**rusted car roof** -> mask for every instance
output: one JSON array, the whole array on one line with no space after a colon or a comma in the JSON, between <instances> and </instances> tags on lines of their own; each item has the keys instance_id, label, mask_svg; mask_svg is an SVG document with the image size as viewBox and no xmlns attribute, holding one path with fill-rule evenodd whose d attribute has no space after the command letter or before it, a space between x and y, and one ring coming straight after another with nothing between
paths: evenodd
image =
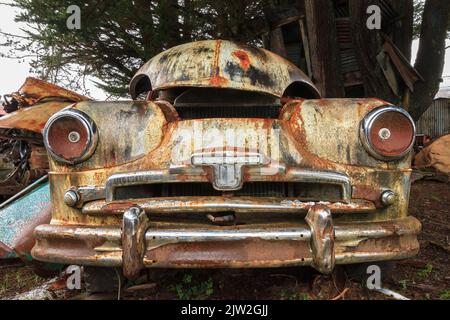
<instances>
[{"instance_id":1,"label":"rusted car roof","mask_svg":"<svg viewBox=\"0 0 450 320\"><path fill-rule=\"evenodd\" d=\"M267 50L223 40L207 40L179 45L157 55L140 68L130 83L130 94L134 100L141 93L149 91L155 91L177 87L211 87L242 90L265 93L281 98L287 88L297 88L299 96L306 95L310 98L316 98L320 96L319 92L310 79L298 68L290 62Z\"/></svg>"}]
</instances>

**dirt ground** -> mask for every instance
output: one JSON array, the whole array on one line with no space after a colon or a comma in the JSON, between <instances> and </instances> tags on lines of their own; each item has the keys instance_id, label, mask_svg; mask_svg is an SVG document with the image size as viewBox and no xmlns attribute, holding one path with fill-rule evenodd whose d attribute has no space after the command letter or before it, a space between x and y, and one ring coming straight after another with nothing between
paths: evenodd
<instances>
[{"instance_id":1,"label":"dirt ground","mask_svg":"<svg viewBox=\"0 0 450 320\"><path fill-rule=\"evenodd\" d=\"M121 291L121 299L271 299L294 300L330 299L393 299L386 295L366 289L362 284L349 278L348 272L342 268L338 268L332 276L324 276L309 268L285 268L281 269L223 270L186 270L153 272L137 281L130 287ZM422 223L423 229L419 237L421 247L420 254L415 258L399 262L392 268L384 269L387 275L382 287L388 288L410 299L433 299L450 300L450 268L449 264L450 242L450 184L434 181L421 180L414 183L411 191L410 214L418 218ZM10 298L45 284L49 280L37 276L27 267L17 261L0 261L0 298ZM88 296L83 290L68 291L63 288L65 282L60 280L52 284L50 290L55 292L44 297L48 299L94 299L117 298L117 294L113 296L95 295Z\"/></svg>"}]
</instances>

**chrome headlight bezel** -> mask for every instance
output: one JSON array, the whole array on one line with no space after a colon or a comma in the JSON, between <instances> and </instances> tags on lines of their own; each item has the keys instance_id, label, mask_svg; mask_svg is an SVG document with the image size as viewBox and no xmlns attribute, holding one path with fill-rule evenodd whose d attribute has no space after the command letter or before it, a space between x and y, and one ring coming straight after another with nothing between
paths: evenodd
<instances>
[{"instance_id":1,"label":"chrome headlight bezel","mask_svg":"<svg viewBox=\"0 0 450 320\"><path fill-rule=\"evenodd\" d=\"M394 161L399 160L403 158L410 153L413 147L415 142L416 128L414 121L407 111L402 108L397 106L390 105L388 106L382 106L375 109L371 111L365 116L361 122L360 127L360 139L365 149L370 155L379 160L384 161ZM410 143L406 149L402 152L397 155L393 156L389 156L381 154L375 150L374 145L371 139L370 134L374 123L380 116L387 112L397 112L404 116L409 120L412 127L413 135Z\"/></svg>"},{"instance_id":2,"label":"chrome headlight bezel","mask_svg":"<svg viewBox=\"0 0 450 320\"><path fill-rule=\"evenodd\" d=\"M53 115L47 122L43 131L43 138L44 144L50 156L58 162L65 164L73 165L81 163L89 159L95 152L98 142L98 130L94 121L85 113L76 109L70 108L61 111ZM87 137L86 146L82 154L78 157L67 159L62 156L55 151L49 138L49 133L50 129L56 122L63 118L72 118L80 122L87 132Z\"/></svg>"}]
</instances>

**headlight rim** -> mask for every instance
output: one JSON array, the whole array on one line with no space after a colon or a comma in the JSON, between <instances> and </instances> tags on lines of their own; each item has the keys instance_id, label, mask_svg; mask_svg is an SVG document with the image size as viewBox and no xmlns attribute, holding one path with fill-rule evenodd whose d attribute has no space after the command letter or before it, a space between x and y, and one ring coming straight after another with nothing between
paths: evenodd
<instances>
[{"instance_id":1,"label":"headlight rim","mask_svg":"<svg viewBox=\"0 0 450 320\"><path fill-rule=\"evenodd\" d=\"M85 113L79 110L71 108L66 109L62 110L50 117L45 126L43 132L43 137L44 145L49 153L53 159L60 163L71 165L75 165L84 162L90 158L94 153L97 147L98 141L98 130L95 122ZM51 146L48 135L51 127L56 121L65 117L71 117L76 119L80 121L88 133L88 140L87 145L82 156L72 159L67 159L57 154Z\"/></svg>"},{"instance_id":2,"label":"headlight rim","mask_svg":"<svg viewBox=\"0 0 450 320\"><path fill-rule=\"evenodd\" d=\"M403 158L409 154L414 147L416 131L416 126L414 121L408 112L404 109L400 107L393 105L385 105L376 108L372 110L367 114L366 114L361 122L360 129L360 139L366 151L372 156L378 160L389 162L399 160ZM397 112L401 114L407 118L410 122L412 126L413 134L410 145L401 153L395 156L391 156L383 155L376 151L371 140L370 134L373 124L377 118L386 112Z\"/></svg>"}]
</instances>

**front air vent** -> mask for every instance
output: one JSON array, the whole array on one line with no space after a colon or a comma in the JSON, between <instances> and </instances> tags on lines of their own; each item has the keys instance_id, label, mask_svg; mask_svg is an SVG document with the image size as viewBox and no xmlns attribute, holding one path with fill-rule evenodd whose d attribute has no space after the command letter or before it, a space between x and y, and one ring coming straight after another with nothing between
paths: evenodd
<instances>
[{"instance_id":1,"label":"front air vent","mask_svg":"<svg viewBox=\"0 0 450 320\"><path fill-rule=\"evenodd\" d=\"M192 119L221 118L266 118L277 119L281 109L281 103L279 98L271 95L255 92L241 90L237 90L213 88L188 88L179 92L165 92L165 96L176 95L173 104L181 119L187 120Z\"/></svg>"},{"instance_id":2,"label":"front air vent","mask_svg":"<svg viewBox=\"0 0 450 320\"><path fill-rule=\"evenodd\" d=\"M209 108L203 107L189 107L177 108L177 111L181 119L187 120L194 119L221 118L252 118L275 119L279 118L280 107L276 106L250 106L245 107L239 106L227 106L225 107L213 107Z\"/></svg>"},{"instance_id":3,"label":"front air vent","mask_svg":"<svg viewBox=\"0 0 450 320\"><path fill-rule=\"evenodd\" d=\"M336 200L341 198L341 192L339 186L328 184L288 183L290 182L246 182L240 190L229 192L218 191L213 188L211 183L174 183L154 184L138 185L115 188L115 200L139 199L144 198L177 197L197 197L220 196L234 196L265 197L298 198L316 200Z\"/></svg>"}]
</instances>

